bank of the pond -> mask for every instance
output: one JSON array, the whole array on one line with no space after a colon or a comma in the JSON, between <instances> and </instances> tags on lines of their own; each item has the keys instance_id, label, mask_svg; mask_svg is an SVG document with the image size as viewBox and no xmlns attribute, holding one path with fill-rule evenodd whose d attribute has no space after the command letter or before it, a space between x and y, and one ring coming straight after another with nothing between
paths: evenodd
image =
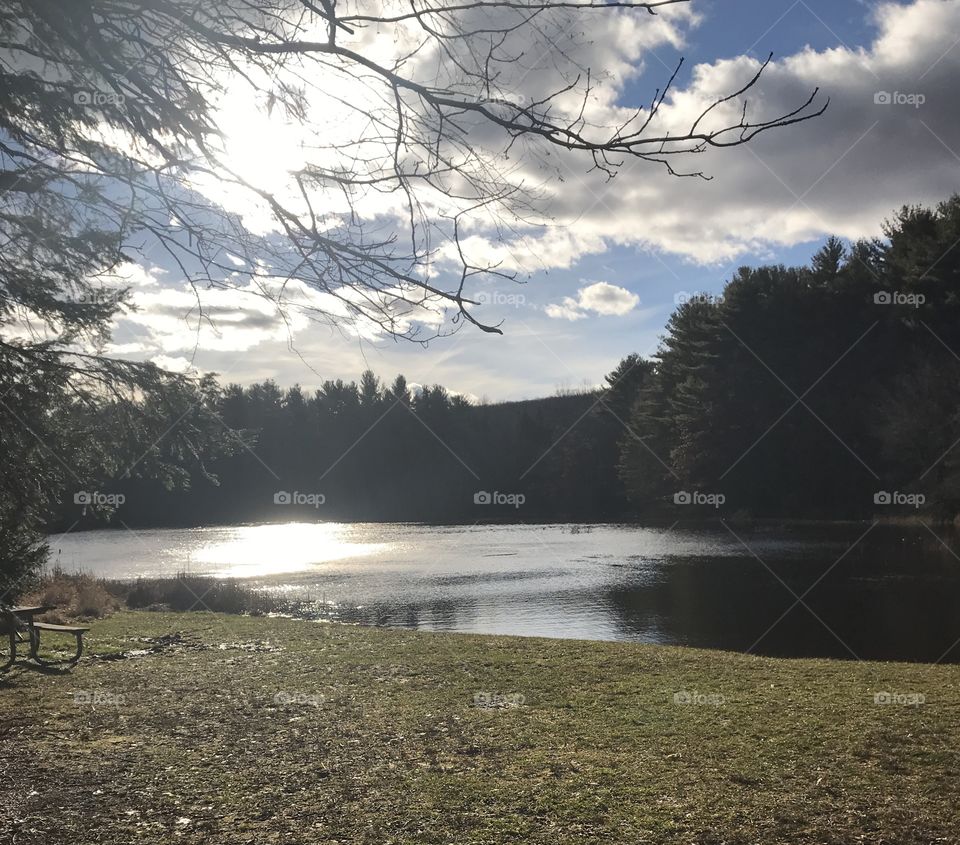
<instances>
[{"instance_id":1,"label":"bank of the pond","mask_svg":"<svg viewBox=\"0 0 960 845\"><path fill-rule=\"evenodd\" d=\"M411 632L228 615L121 612L93 624L87 657L68 674L46 674L20 667L0 677L0 764L9 777L0 796L0 841L20 843L302 843L721 843L960 842L960 666L769 659L728 653L624 644Z\"/></svg>"}]
</instances>

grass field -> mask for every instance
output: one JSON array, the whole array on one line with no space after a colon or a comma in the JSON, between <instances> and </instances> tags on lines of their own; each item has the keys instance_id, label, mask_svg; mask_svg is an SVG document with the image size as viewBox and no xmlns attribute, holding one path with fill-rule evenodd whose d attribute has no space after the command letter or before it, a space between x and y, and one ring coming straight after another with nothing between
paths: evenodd
<instances>
[{"instance_id":1,"label":"grass field","mask_svg":"<svg viewBox=\"0 0 960 845\"><path fill-rule=\"evenodd\" d=\"M960 842L960 667L777 659L664 647L502 637L411 633L289 620L190 613L121 612L93 624L87 656L72 671L52 675L19 666L0 677L0 843L30 843L453 843L909 843Z\"/></svg>"}]
</instances>

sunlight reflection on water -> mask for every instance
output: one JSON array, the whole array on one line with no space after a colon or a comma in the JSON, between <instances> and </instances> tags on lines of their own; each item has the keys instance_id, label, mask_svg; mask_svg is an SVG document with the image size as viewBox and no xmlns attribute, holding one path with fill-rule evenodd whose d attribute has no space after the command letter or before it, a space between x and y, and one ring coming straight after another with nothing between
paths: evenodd
<instances>
[{"instance_id":1,"label":"sunlight reflection on water","mask_svg":"<svg viewBox=\"0 0 960 845\"><path fill-rule=\"evenodd\" d=\"M348 528L341 524L317 524L295 523L274 525L246 526L233 529L229 538L216 538L205 541L190 556L194 568L220 577L259 578L317 570L319 564L357 557L365 557L383 552L389 547L387 543L352 542L347 538Z\"/></svg>"}]
</instances>

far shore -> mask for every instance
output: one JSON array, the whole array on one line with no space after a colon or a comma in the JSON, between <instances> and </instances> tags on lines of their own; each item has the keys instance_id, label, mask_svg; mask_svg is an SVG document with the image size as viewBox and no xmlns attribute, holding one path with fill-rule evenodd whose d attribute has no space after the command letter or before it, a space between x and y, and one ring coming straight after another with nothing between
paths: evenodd
<instances>
[{"instance_id":1,"label":"far shore","mask_svg":"<svg viewBox=\"0 0 960 845\"><path fill-rule=\"evenodd\" d=\"M62 535L69 528L71 534L101 530L132 531L249 527L263 525L285 524L293 522L345 525L394 525L436 527L467 526L471 527L496 526L580 526L584 527L617 526L653 529L678 528L692 530L716 529L723 530L723 521L731 525L769 529L863 526L875 523L881 526L921 528L925 525L960 527L960 516L950 517L921 514L896 516L876 515L870 517L843 519L791 518L771 517L757 518L734 515L708 518L676 520L675 516L655 519L637 519L623 518L605 521L579 521L572 518L540 521L497 520L469 521L389 520L333 518L318 520L313 510L282 520L258 520L229 522L162 524L155 525L121 524L110 521L94 522L90 521L48 528L50 540Z\"/></svg>"}]
</instances>

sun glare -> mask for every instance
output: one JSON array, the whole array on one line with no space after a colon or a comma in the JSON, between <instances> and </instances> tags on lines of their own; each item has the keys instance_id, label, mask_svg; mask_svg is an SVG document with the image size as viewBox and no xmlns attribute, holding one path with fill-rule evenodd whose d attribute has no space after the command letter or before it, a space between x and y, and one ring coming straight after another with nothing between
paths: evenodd
<instances>
[{"instance_id":1,"label":"sun glare","mask_svg":"<svg viewBox=\"0 0 960 845\"><path fill-rule=\"evenodd\" d=\"M208 543L193 556L193 562L209 569L218 577L263 577L279 574L307 571L321 564L332 561L372 555L385 548L389 544L379 543L353 543L348 538L349 526L333 524L289 523L285 524L238 527L227 539Z\"/></svg>"}]
</instances>

